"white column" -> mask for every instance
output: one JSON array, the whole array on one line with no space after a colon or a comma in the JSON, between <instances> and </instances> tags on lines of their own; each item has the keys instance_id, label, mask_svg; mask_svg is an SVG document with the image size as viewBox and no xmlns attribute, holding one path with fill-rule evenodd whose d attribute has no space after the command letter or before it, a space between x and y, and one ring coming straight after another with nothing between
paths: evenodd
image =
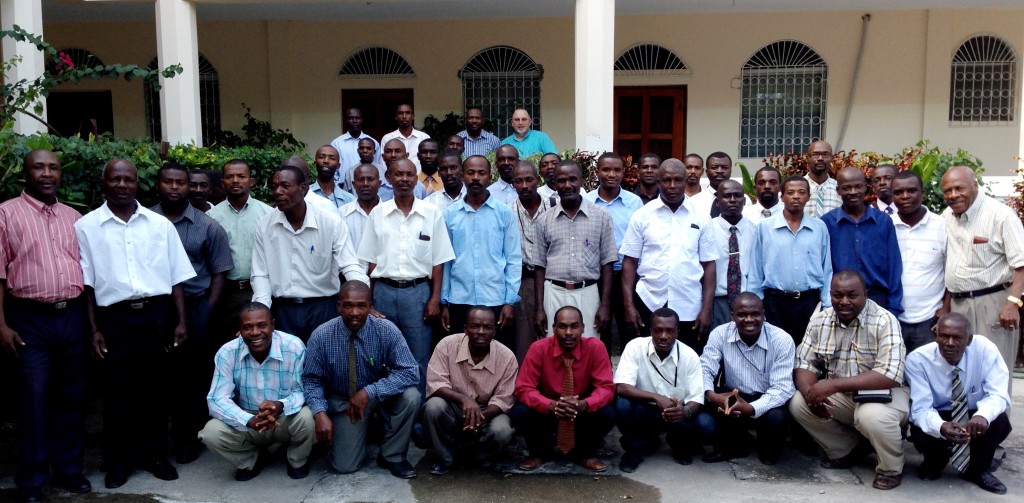
<instances>
[{"instance_id":1,"label":"white column","mask_svg":"<svg viewBox=\"0 0 1024 503\"><path fill-rule=\"evenodd\" d=\"M613 128L614 48L615 0L576 0L575 21L575 114L576 148L596 152L613 150Z\"/></svg>"},{"instance_id":2,"label":"white column","mask_svg":"<svg viewBox=\"0 0 1024 503\"><path fill-rule=\"evenodd\" d=\"M22 59L8 74L9 81L19 81L23 79L31 81L43 75L45 67L44 54L33 45L27 42L16 42L9 38L4 38L2 44L3 59L7 60L19 55ZM0 22L5 30L17 25L32 34L43 37L43 29L41 7L41 0L0 0ZM46 126L33 118L20 113L15 116L14 132L21 134L29 134L45 132ZM46 121L45 99L40 101L44 107L41 118ZM31 106L29 111L34 113Z\"/></svg>"},{"instance_id":3,"label":"white column","mask_svg":"<svg viewBox=\"0 0 1024 503\"><path fill-rule=\"evenodd\" d=\"M197 29L195 7L191 2L184 0L156 0L156 22L158 67L162 69L170 65L181 64L184 72L170 79L161 78L160 103L162 130L162 139L172 144L191 143L202 146L199 86Z\"/></svg>"}]
</instances>

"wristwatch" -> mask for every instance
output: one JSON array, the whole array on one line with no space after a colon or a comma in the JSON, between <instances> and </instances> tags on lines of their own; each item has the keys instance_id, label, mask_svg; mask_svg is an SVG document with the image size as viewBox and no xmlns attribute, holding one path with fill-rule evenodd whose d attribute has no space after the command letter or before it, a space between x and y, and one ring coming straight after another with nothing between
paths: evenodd
<instances>
[{"instance_id":1,"label":"wristwatch","mask_svg":"<svg viewBox=\"0 0 1024 503\"><path fill-rule=\"evenodd\" d=\"M1008 301L1015 304L1019 308L1020 308L1024 307L1024 301L1017 297L1012 296L1008 296L1006 301Z\"/></svg>"}]
</instances>

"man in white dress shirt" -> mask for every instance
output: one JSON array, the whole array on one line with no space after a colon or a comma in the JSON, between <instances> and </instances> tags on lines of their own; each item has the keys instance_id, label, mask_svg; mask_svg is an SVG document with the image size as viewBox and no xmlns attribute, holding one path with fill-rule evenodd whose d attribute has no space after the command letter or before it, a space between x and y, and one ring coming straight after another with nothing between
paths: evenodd
<instances>
[{"instance_id":1,"label":"man in white dress shirt","mask_svg":"<svg viewBox=\"0 0 1024 503\"><path fill-rule=\"evenodd\" d=\"M750 267L749 261L756 238L756 226L742 215L744 195L742 185L733 180L726 180L720 184L717 192L718 204L722 214L712 219L712 227L718 252L716 263L716 284L711 327L714 328L732 321L731 304L736 295L747 290L746 277Z\"/></svg>"},{"instance_id":2,"label":"man in white dress shirt","mask_svg":"<svg viewBox=\"0 0 1024 503\"><path fill-rule=\"evenodd\" d=\"M743 216L756 226L762 221L782 211L783 207L780 200L781 186L781 175L777 169L770 167L765 167L756 172L754 178L755 188L757 195L757 201L750 205L745 206L743 210Z\"/></svg>"},{"instance_id":3,"label":"man in white dress shirt","mask_svg":"<svg viewBox=\"0 0 1024 503\"><path fill-rule=\"evenodd\" d=\"M431 137L424 132L414 128L415 117L412 105L403 103L397 106L395 118L398 128L394 131L385 135L380 142L383 146L393 139L397 139L403 143L406 152L418 152L419 142ZM420 170L420 164L419 159L414 156L410 158L416 168L417 176Z\"/></svg>"}]
</instances>

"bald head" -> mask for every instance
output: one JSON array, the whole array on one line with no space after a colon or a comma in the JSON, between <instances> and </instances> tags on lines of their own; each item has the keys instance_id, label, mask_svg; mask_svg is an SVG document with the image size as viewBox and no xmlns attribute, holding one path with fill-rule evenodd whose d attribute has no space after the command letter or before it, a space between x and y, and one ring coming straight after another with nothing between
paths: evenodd
<instances>
[{"instance_id":1,"label":"bald head","mask_svg":"<svg viewBox=\"0 0 1024 503\"><path fill-rule=\"evenodd\" d=\"M979 195L979 187L975 173L971 168L964 166L953 166L941 178L941 187L945 201L956 215L961 215L971 207Z\"/></svg>"}]
</instances>

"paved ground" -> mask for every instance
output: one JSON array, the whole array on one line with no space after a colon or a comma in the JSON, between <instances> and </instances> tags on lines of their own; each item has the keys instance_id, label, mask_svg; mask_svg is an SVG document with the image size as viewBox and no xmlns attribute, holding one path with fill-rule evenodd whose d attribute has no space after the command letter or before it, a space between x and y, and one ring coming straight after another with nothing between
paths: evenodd
<instances>
[{"instance_id":1,"label":"paved ground","mask_svg":"<svg viewBox=\"0 0 1024 503\"><path fill-rule=\"evenodd\" d=\"M1009 496L994 496L960 480L948 468L941 481L921 482L914 473L922 457L908 444L907 468L902 487L887 493L870 488L875 458L871 457L851 470L823 470L815 459L789 450L775 467L765 467L753 456L728 463L709 465L696 460L692 466L680 466L672 461L666 448L646 460L637 472L625 476L615 468L620 454L615 430L608 438L606 457L610 469L605 474L593 475L567 462L551 462L535 473L519 473L513 468L519 444L508 459L493 468L461 467L444 477L430 477L424 451L412 448L409 460L418 465L420 477L405 482L372 465L353 475L329 474L323 460L316 461L309 478L299 481L289 479L281 462L270 466L256 479L242 484L233 480L233 469L207 451L193 464L179 467L180 479L173 482L160 481L143 472L137 472L126 485L113 492L103 489L103 474L98 471L98 434L91 429L87 473L97 491L83 499L55 491L48 493L52 501L145 502L233 502L270 501L318 503L395 502L492 502L693 501L847 501L869 498L873 501L904 501L909 498L929 502L996 501L1018 500L1024 489L1024 379L1015 379L1011 422L1016 428L1004 445L1007 454L997 474L1009 489ZM0 432L0 502L13 498L14 454L9 432Z\"/></svg>"}]
</instances>

